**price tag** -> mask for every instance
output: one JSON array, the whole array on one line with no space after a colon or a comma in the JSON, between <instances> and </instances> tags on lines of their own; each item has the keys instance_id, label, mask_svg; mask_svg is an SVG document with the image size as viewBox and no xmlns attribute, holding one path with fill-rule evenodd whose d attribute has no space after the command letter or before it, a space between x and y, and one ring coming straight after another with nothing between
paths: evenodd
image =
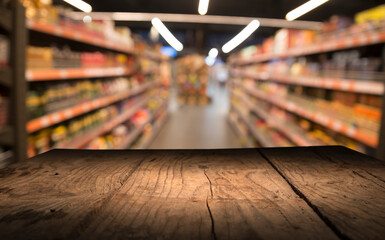
<instances>
[{"instance_id":1,"label":"price tag","mask_svg":"<svg viewBox=\"0 0 385 240\"><path fill-rule=\"evenodd\" d=\"M66 110L64 113L67 119L73 118L72 117L73 115L71 110Z\"/></svg>"},{"instance_id":2,"label":"price tag","mask_svg":"<svg viewBox=\"0 0 385 240\"><path fill-rule=\"evenodd\" d=\"M86 112L90 111L90 106L87 102L87 104L83 104L82 107L82 109Z\"/></svg>"},{"instance_id":3,"label":"price tag","mask_svg":"<svg viewBox=\"0 0 385 240\"><path fill-rule=\"evenodd\" d=\"M341 122L339 121L333 121L333 123L332 127L335 131L339 132L341 130L342 126Z\"/></svg>"},{"instance_id":4,"label":"price tag","mask_svg":"<svg viewBox=\"0 0 385 240\"><path fill-rule=\"evenodd\" d=\"M67 70L60 70L59 73L61 79L67 79L68 78L68 74Z\"/></svg>"},{"instance_id":5,"label":"price tag","mask_svg":"<svg viewBox=\"0 0 385 240\"><path fill-rule=\"evenodd\" d=\"M43 117L40 122L42 126L42 127L46 127L50 125L50 122L48 117Z\"/></svg>"},{"instance_id":6,"label":"price tag","mask_svg":"<svg viewBox=\"0 0 385 240\"><path fill-rule=\"evenodd\" d=\"M349 126L347 130L346 134L351 137L354 137L356 133L356 129L350 126Z\"/></svg>"},{"instance_id":7,"label":"price tag","mask_svg":"<svg viewBox=\"0 0 385 240\"><path fill-rule=\"evenodd\" d=\"M56 113L52 115L52 120L55 124L56 123L60 122L60 115Z\"/></svg>"}]
</instances>

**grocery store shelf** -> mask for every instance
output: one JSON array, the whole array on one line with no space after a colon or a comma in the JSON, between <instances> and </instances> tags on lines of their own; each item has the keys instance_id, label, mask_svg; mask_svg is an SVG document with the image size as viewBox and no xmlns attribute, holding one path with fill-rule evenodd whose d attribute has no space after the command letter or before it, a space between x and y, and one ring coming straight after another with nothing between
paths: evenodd
<instances>
[{"instance_id":1,"label":"grocery store shelf","mask_svg":"<svg viewBox=\"0 0 385 240\"><path fill-rule=\"evenodd\" d=\"M69 108L52 113L46 115L30 121L27 124L27 132L31 133L39 130L53 125L73 118L80 115L94 110L111 104L120 101L144 91L149 88L158 85L154 82L152 83L146 83L141 86L134 89L127 90L120 93L115 94L89 101Z\"/></svg>"},{"instance_id":2,"label":"grocery store shelf","mask_svg":"<svg viewBox=\"0 0 385 240\"><path fill-rule=\"evenodd\" d=\"M9 68L0 68L0 83L2 86L11 87L12 85L12 75L11 75L12 73Z\"/></svg>"},{"instance_id":3,"label":"grocery store shelf","mask_svg":"<svg viewBox=\"0 0 385 240\"><path fill-rule=\"evenodd\" d=\"M0 130L0 145L4 146L12 146L14 143L14 136L12 131L12 127L10 126L6 126L1 129Z\"/></svg>"},{"instance_id":4,"label":"grocery store shelf","mask_svg":"<svg viewBox=\"0 0 385 240\"><path fill-rule=\"evenodd\" d=\"M367 94L380 95L384 94L384 83L374 81L354 80L335 78L311 77L298 77L286 75L272 74L264 72L262 73L253 73L249 71L234 71L234 76L249 78L266 81L271 81L283 83L320 88L330 89L344 91L349 92L362 93Z\"/></svg>"},{"instance_id":5,"label":"grocery store shelf","mask_svg":"<svg viewBox=\"0 0 385 240\"><path fill-rule=\"evenodd\" d=\"M234 119L232 119L229 115L227 118L228 122L231 127L235 132L238 137L238 139L243 147L247 148L254 147L249 143L248 139L248 136L242 133L242 132L239 128Z\"/></svg>"},{"instance_id":6,"label":"grocery store shelf","mask_svg":"<svg viewBox=\"0 0 385 240\"><path fill-rule=\"evenodd\" d=\"M147 75L156 73L157 69L158 68L153 67L155 68L153 68L143 71L142 72L143 75Z\"/></svg>"},{"instance_id":7,"label":"grocery store shelf","mask_svg":"<svg viewBox=\"0 0 385 240\"><path fill-rule=\"evenodd\" d=\"M266 138L258 132L254 125L246 118L238 108L233 105L232 104L232 108L237 114L240 118L247 126L250 132L253 136L258 142L261 146L262 147L280 147L275 144L267 140L267 138Z\"/></svg>"},{"instance_id":8,"label":"grocery store shelf","mask_svg":"<svg viewBox=\"0 0 385 240\"><path fill-rule=\"evenodd\" d=\"M167 111L153 126L152 135L144 139L140 143L135 149L147 149L148 147L151 143L155 137L159 132L161 128L167 119L168 115ZM155 113L154 116L156 115ZM163 108L162 106L161 108Z\"/></svg>"},{"instance_id":9,"label":"grocery store shelf","mask_svg":"<svg viewBox=\"0 0 385 240\"><path fill-rule=\"evenodd\" d=\"M261 118L270 126L276 129L282 133L294 143L298 146L310 146L321 145L306 138L305 135L302 130L293 126L288 127L287 123L286 123L275 118L267 112L261 108L257 106L255 106L249 101L243 97L241 96L236 96L240 99L241 99L248 108L255 113Z\"/></svg>"},{"instance_id":10,"label":"grocery store shelf","mask_svg":"<svg viewBox=\"0 0 385 240\"><path fill-rule=\"evenodd\" d=\"M164 114L153 126L153 128L151 136L148 137L141 140L141 141L138 145L133 148L136 149L143 149L147 148L154 138L157 135L168 116L167 105L168 107L168 101L165 101L152 115L148 121L147 121L139 127L142 130L140 131L141 133L146 125L151 123L155 118L162 110L166 112Z\"/></svg>"},{"instance_id":11,"label":"grocery store shelf","mask_svg":"<svg viewBox=\"0 0 385 240\"><path fill-rule=\"evenodd\" d=\"M44 69L26 70L26 79L29 81L37 81L58 80L62 80L82 78L108 77L122 76L127 75L131 75L134 71L131 69L123 67L112 67L108 68L81 68L75 69L77 68L65 69Z\"/></svg>"},{"instance_id":12,"label":"grocery store shelf","mask_svg":"<svg viewBox=\"0 0 385 240\"><path fill-rule=\"evenodd\" d=\"M298 105L283 98L274 95L268 94L256 89L251 89L243 86L243 89L248 93L258 98L271 103L281 108L317 123L334 131L345 135L354 139L371 147L376 148L378 144L378 138L361 131L360 130L341 121L334 119L326 114L325 113L309 110Z\"/></svg>"},{"instance_id":13,"label":"grocery store shelf","mask_svg":"<svg viewBox=\"0 0 385 240\"><path fill-rule=\"evenodd\" d=\"M159 61L168 60L168 57L160 53L159 53L152 51L145 51L144 54L144 56L155 61Z\"/></svg>"},{"instance_id":14,"label":"grocery store shelf","mask_svg":"<svg viewBox=\"0 0 385 240\"><path fill-rule=\"evenodd\" d=\"M7 31L11 31L12 27L12 11L5 8L6 7L2 7L4 6L0 7L0 27L1 27Z\"/></svg>"},{"instance_id":15,"label":"grocery store shelf","mask_svg":"<svg viewBox=\"0 0 385 240\"><path fill-rule=\"evenodd\" d=\"M129 54L133 54L133 49L122 45L122 43L102 38L89 35L78 30L76 31L73 29L66 27L54 25L46 23L39 22L34 20L28 19L27 24L28 29L39 32L41 32L63 38L69 39L75 41L93 45L96 46L113 50Z\"/></svg>"},{"instance_id":16,"label":"grocery store shelf","mask_svg":"<svg viewBox=\"0 0 385 240\"><path fill-rule=\"evenodd\" d=\"M136 140L143 130L145 126L148 122L146 122L146 123L132 131L123 141L119 146L114 149L125 149L129 148L130 145Z\"/></svg>"},{"instance_id":17,"label":"grocery store shelf","mask_svg":"<svg viewBox=\"0 0 385 240\"><path fill-rule=\"evenodd\" d=\"M129 109L119 116L113 119L102 126L96 129L92 129L87 133L74 139L72 139L57 146L59 148L64 148L77 149L82 148L87 144L97 137L109 132L114 128L120 124L126 121L132 116L149 101L149 97L148 97L138 103L134 106Z\"/></svg>"},{"instance_id":18,"label":"grocery store shelf","mask_svg":"<svg viewBox=\"0 0 385 240\"><path fill-rule=\"evenodd\" d=\"M328 41L307 46L302 46L290 49L286 52L281 54L260 54L245 60L237 59L232 59L231 63L235 65L243 65L267 61L275 59L280 59L289 57L293 57L307 55L320 53L346 49L364 46L376 44L385 42L385 29L379 29L365 32L361 32L356 34L347 35L343 37Z\"/></svg>"}]
</instances>

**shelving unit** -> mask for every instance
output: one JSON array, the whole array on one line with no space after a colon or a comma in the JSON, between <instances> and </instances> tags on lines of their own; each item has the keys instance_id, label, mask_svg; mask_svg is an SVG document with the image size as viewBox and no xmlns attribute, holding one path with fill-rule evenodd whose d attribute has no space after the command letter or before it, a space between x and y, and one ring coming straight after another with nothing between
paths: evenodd
<instances>
[{"instance_id":1,"label":"shelving unit","mask_svg":"<svg viewBox=\"0 0 385 240\"><path fill-rule=\"evenodd\" d=\"M255 63L265 62L271 60L278 59L282 59L290 57L295 57L307 55L316 54L327 52L336 51L354 48L370 45L377 44L385 42L385 29L381 28L365 32L361 32L348 34L341 37L307 46L303 46L291 49L286 52L279 54L265 54L257 56L252 57L249 59L236 59L234 58L230 60L230 63L234 65L245 65Z\"/></svg>"},{"instance_id":2,"label":"shelving unit","mask_svg":"<svg viewBox=\"0 0 385 240\"><path fill-rule=\"evenodd\" d=\"M167 57L149 50L137 51L136 47L129 47L117 40L111 40L109 35L96 34L81 30L83 27L76 24L68 23L53 24L38 20L28 19L25 26L30 32L30 41L37 37L44 40L38 47L54 42L62 46L73 46L78 51L84 49L101 52L106 56L120 57L124 55L127 63L122 64L110 61L108 66L68 68L58 68L56 64L42 67L38 66L25 71L24 76L30 87L41 86L33 89L42 89L61 84L74 87L76 83L88 82L94 85L96 80L102 84L106 81L112 81L111 78L128 79L130 87L118 88L113 93L85 98L77 103L57 110L51 111L44 107L44 114L38 113L35 118L29 120L25 125L28 135L38 138L41 132L50 132L63 126L68 129L73 122L84 121L87 117L104 110L115 108L118 112L117 116L110 117L90 127L86 127L75 135L71 135L55 144L53 147L64 148L89 148L92 141L110 134L117 128L130 123L132 118L140 111L146 107L152 96L154 89L167 89L159 76L159 64L168 61ZM144 125L131 130L117 148L123 149L132 147L135 141L136 143L145 129ZM150 68L137 68L142 58L157 62ZM161 127L158 120L154 125L154 129ZM147 146L151 139L150 136L143 145ZM163 111L167 112L167 104L163 106ZM134 59L134 65L126 59ZM151 119L145 124L150 124L155 119ZM34 47L33 51L40 50Z\"/></svg>"},{"instance_id":3,"label":"shelving unit","mask_svg":"<svg viewBox=\"0 0 385 240\"><path fill-rule=\"evenodd\" d=\"M273 116L269 114L264 110L263 109L253 105L246 97L242 96L237 96L236 94L232 94L234 95L240 99L245 105L251 111L255 113L262 118L265 122L270 123L268 124L281 132L293 142L297 145L300 146L308 146L321 145L315 141L309 139L304 136L305 134L302 129L298 128L295 128L294 126L290 126L290 128L287 127L285 122L278 120L280 119L275 119L274 116ZM251 126L252 130L255 128ZM291 129L294 127L295 129L296 130Z\"/></svg>"},{"instance_id":4,"label":"shelving unit","mask_svg":"<svg viewBox=\"0 0 385 240\"><path fill-rule=\"evenodd\" d=\"M0 145L8 150L0 154L0 166L3 166L13 161L20 161L26 159L26 143L27 139L26 135L25 126L26 119L25 118L25 102L26 84L24 76L25 60L26 33L25 22L25 10L18 1L11 1L6 5L8 7L0 6L0 24L1 32L9 38L10 47L9 52L8 66L1 68L0 73L0 89L5 92L7 92L9 97L8 118L7 125L0 129Z\"/></svg>"},{"instance_id":5,"label":"shelving unit","mask_svg":"<svg viewBox=\"0 0 385 240\"><path fill-rule=\"evenodd\" d=\"M157 136L161 128L166 121L168 116L167 108L168 104L166 103L164 103L148 121L142 125L139 129L143 130L146 125L151 123L152 121L157 120L155 122L152 127L153 128L152 133L149 137L142 139L140 143L136 146L133 148L138 149L144 149L148 148L148 147L156 136ZM155 117L161 112L163 112L162 116L158 119L156 120Z\"/></svg>"},{"instance_id":6,"label":"shelving unit","mask_svg":"<svg viewBox=\"0 0 385 240\"><path fill-rule=\"evenodd\" d=\"M290 59L291 63L296 62L292 59L308 57L313 60L317 54L327 54L344 50L376 45L377 49L385 43L385 28L381 28L368 31L354 33L349 29L333 38L316 44L305 46L290 48L279 54L268 53L262 54L256 54L247 58L230 56L232 97L243 103L242 108L246 109L246 112L255 114L258 118L263 120L269 126L280 133L296 146L311 146L323 144L317 140L308 137L306 130L287 121L283 121L248 99L254 98L273 108L286 112L299 119L304 119L314 124L353 140L368 149L367 153L383 159L385 155L383 149L385 148L384 121L385 117L382 115L376 135L373 130L362 129L346 119L341 119L328 109L317 108L312 99L298 97L290 92L298 87L312 89L324 89L324 91L374 96L384 99L385 89L383 79L373 80L364 80L359 77L352 78L336 77L324 75L295 75L291 73L285 74L275 70L280 65L273 65ZM259 144L264 147L273 146L267 142L257 127L250 123L250 115L244 115L233 105L230 111L238 113L248 127L248 131ZM280 86L292 89L285 93L279 94L269 90L259 88L259 86L268 87ZM383 100L381 112L385 113L385 105ZM375 124L369 127L374 129Z\"/></svg>"},{"instance_id":7,"label":"shelving unit","mask_svg":"<svg viewBox=\"0 0 385 240\"><path fill-rule=\"evenodd\" d=\"M112 67L108 68L90 68L68 69L44 69L26 70L26 77L27 81L31 82L38 81L52 81L73 79L88 78L101 78L110 77L127 76L131 75L135 73L133 69L126 68L122 67Z\"/></svg>"},{"instance_id":8,"label":"shelving unit","mask_svg":"<svg viewBox=\"0 0 385 240\"><path fill-rule=\"evenodd\" d=\"M32 120L27 123L27 129L28 133L31 133L53 125L70 119L80 115L85 114L94 110L111 104L128 98L142 92L151 87L158 86L154 83L148 83L135 89L124 91L120 93L98 98L75 106L52 113L46 115Z\"/></svg>"},{"instance_id":9,"label":"shelving unit","mask_svg":"<svg viewBox=\"0 0 385 240\"><path fill-rule=\"evenodd\" d=\"M27 26L29 30L44 33L50 35L56 36L62 38L87 44L94 45L94 46L104 48L121 52L128 54L132 54L135 52L130 47L122 46L122 44L118 42L114 42L100 37L91 36L78 30L77 31L71 28L44 23L35 20L29 19L27 21Z\"/></svg>"},{"instance_id":10,"label":"shelving unit","mask_svg":"<svg viewBox=\"0 0 385 240\"><path fill-rule=\"evenodd\" d=\"M275 74L272 74L264 72L260 73L256 73L245 71L241 71L233 70L233 76L243 78L250 78L263 81L271 81L281 83L320 88L335 90L376 95L384 95L384 85L382 82L374 81L364 81L347 79L335 78L322 77L304 76L291 76Z\"/></svg>"},{"instance_id":11,"label":"shelving unit","mask_svg":"<svg viewBox=\"0 0 385 240\"><path fill-rule=\"evenodd\" d=\"M146 98L142 100L131 108L127 110L122 114L106 123L100 127L96 129L92 130L77 138L70 141L65 142L59 145L58 148L66 148L75 149L84 148L84 146L95 138L104 134L111 131L114 128L120 124L124 122L129 120L130 116L131 117L141 108L148 102L149 98L147 96ZM125 145L123 146L129 146L129 144Z\"/></svg>"}]
</instances>

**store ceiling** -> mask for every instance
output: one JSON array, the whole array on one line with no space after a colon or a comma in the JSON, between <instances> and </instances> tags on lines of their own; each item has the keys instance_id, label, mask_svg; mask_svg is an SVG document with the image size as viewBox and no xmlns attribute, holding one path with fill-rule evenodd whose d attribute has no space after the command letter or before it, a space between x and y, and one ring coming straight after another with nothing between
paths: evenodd
<instances>
[{"instance_id":1,"label":"store ceiling","mask_svg":"<svg viewBox=\"0 0 385 240\"><path fill-rule=\"evenodd\" d=\"M209 9L207 14L212 15L242 16L253 17L257 17L276 18L283 19L287 12L309 0L210 0ZM98 12L140 12L163 13L174 13L197 14L199 0L112 0L85 0L93 6L93 11ZM338 14L352 16L356 13L365 9L377 6L385 2L382 0L331 0L314 11L302 17L301 20L324 21L334 14Z\"/></svg>"},{"instance_id":2,"label":"store ceiling","mask_svg":"<svg viewBox=\"0 0 385 240\"><path fill-rule=\"evenodd\" d=\"M248 17L273 18L284 19L286 13L309 0L210 0L208 15L243 16ZM197 14L199 0L101 0L84 0L92 5L94 12L139 12ZM204 46L200 46L205 50L216 45L222 44L242 29L242 26L220 25L184 24L177 23L167 23L167 27L172 31L183 36L188 43L188 35L195 35L190 32L204 31ZM324 21L337 14L353 17L357 12L383 4L384 0L330 0L330 1L300 18L299 20L318 21ZM258 30L245 45L259 43L263 39L272 35L277 29L263 27ZM145 34L152 25L148 22L122 22L118 24L128 26L135 32ZM190 44L195 45L194 40Z\"/></svg>"}]
</instances>

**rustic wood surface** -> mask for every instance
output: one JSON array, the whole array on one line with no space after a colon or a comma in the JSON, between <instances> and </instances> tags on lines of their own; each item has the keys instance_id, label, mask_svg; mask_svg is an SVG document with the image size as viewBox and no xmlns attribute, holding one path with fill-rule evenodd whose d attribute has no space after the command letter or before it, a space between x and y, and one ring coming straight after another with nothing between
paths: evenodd
<instances>
[{"instance_id":1,"label":"rustic wood surface","mask_svg":"<svg viewBox=\"0 0 385 240\"><path fill-rule=\"evenodd\" d=\"M275 151L272 149L261 149L260 151L276 168L282 175L295 189L320 215L337 233L341 238L350 239L385 239L385 164L372 158L359 153L353 152L343 147L326 147L317 149L310 148L282 149Z\"/></svg>"},{"instance_id":2,"label":"rustic wood surface","mask_svg":"<svg viewBox=\"0 0 385 240\"><path fill-rule=\"evenodd\" d=\"M220 150L129 150L107 151L67 150L53 150L25 162L18 163L0 171L0 239L385 239L385 165L381 162L341 147L311 147L313 148Z\"/></svg>"}]
</instances>

